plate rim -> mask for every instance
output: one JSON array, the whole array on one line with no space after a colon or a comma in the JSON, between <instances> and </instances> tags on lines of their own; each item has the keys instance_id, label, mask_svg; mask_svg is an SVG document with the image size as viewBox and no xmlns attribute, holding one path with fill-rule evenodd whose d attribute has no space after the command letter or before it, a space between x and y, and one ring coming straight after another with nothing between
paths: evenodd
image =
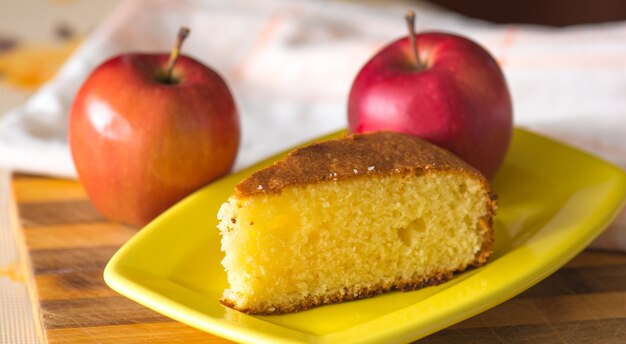
<instances>
[{"instance_id":1,"label":"plate rim","mask_svg":"<svg viewBox=\"0 0 626 344\"><path fill-rule=\"evenodd\" d=\"M307 334L275 324L270 325L298 333L297 340L283 337L234 324L200 313L194 317L179 311L175 308L167 305L173 301L124 275L123 258L145 239L158 231L160 222L176 209L198 197L204 188L203 187L176 204L139 231L115 253L105 267L103 275L105 283L114 290L130 299L171 318L206 332L236 341L255 342L264 342L269 341L283 343L323 343L332 342L339 334L380 319L373 319L346 329L321 335ZM555 258L543 264L543 268L534 268L534 274L522 276L525 281L523 285L509 283L502 287L496 300L491 296L490 301L473 307L471 311L455 315L443 324L432 324L431 328L420 331L420 338L494 307L512 298L550 275L583 250L609 225L626 203L626 173L615 165L589 153L555 139L516 126L515 133L533 136L571 151L610 169L621 186L613 190L612 195L607 195L604 199L612 205L611 209L602 209L601 216L594 217L595 223L589 227L582 243L578 241L569 242L570 250L564 250ZM401 339L416 333L410 322L406 322L359 341L368 342L385 339ZM226 176L223 178L239 178L269 164L287 153L286 151L268 158L241 171ZM322 141L339 135L346 130L342 130L321 137L309 142ZM193 312L194 310L184 305L180 305ZM392 312L381 316L385 317L396 312ZM481 300L474 300L475 304Z\"/></svg>"}]
</instances>

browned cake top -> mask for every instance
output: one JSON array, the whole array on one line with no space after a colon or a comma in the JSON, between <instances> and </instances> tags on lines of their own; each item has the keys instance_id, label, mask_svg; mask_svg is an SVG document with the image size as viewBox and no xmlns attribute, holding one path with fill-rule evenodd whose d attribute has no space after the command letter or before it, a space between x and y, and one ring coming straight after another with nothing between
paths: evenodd
<instances>
[{"instance_id":1,"label":"browned cake top","mask_svg":"<svg viewBox=\"0 0 626 344\"><path fill-rule=\"evenodd\" d=\"M295 150L286 157L271 166L256 172L235 187L236 196L240 198L263 193L278 193L284 188L295 185L303 185L326 181L341 180L363 176L381 174L422 174L430 171L453 170L486 180L478 171L450 152L412 135L388 132L378 132L374 133L349 135L342 138L309 145Z\"/></svg>"}]
</instances>

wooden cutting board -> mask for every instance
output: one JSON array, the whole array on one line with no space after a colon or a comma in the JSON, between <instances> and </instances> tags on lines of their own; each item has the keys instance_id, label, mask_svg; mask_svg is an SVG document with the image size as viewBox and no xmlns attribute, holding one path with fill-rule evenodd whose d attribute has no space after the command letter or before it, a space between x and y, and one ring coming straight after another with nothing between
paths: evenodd
<instances>
[{"instance_id":1,"label":"wooden cutting board","mask_svg":"<svg viewBox=\"0 0 626 344\"><path fill-rule=\"evenodd\" d=\"M72 181L29 176L14 176L13 183L27 254L30 259L31 283L36 295L35 300L45 335L49 343L220 343L228 341L174 321L121 296L107 287L102 278L103 269L110 258L123 243L136 233L137 229L105 220L93 207L79 183ZM423 339L422 343L626 343L626 254L585 251L563 268L539 284L515 298L468 320Z\"/></svg>"}]
</instances>

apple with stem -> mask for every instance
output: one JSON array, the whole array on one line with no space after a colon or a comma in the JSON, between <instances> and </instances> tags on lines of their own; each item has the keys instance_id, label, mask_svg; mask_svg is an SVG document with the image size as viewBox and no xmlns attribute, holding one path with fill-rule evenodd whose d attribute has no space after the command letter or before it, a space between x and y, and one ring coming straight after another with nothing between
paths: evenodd
<instances>
[{"instance_id":1,"label":"apple with stem","mask_svg":"<svg viewBox=\"0 0 626 344\"><path fill-rule=\"evenodd\" d=\"M513 119L511 99L504 76L494 58L483 48L469 39L448 33L434 32L415 33L415 15L410 10L406 18L410 36L395 41L385 47L369 60L357 75L350 92L348 107L349 131L358 133L387 130L417 135L451 151L479 170L489 179L493 178L503 161L511 140Z\"/></svg>"},{"instance_id":2,"label":"apple with stem","mask_svg":"<svg viewBox=\"0 0 626 344\"><path fill-rule=\"evenodd\" d=\"M190 57L180 54L181 45L190 32L187 28L181 28L175 47L170 54L128 53L111 58L96 68L82 85L71 107L68 139L78 176L95 207L104 215L112 219L139 226L144 225L165 210L189 194L230 171L237 154L240 138L240 126L237 108L232 95L222 77L212 69Z\"/></svg>"}]
</instances>

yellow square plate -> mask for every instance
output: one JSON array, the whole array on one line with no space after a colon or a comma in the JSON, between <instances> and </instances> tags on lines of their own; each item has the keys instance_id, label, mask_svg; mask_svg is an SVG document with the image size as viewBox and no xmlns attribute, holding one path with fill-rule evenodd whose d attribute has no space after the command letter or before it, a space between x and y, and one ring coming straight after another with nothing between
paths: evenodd
<instances>
[{"instance_id":1,"label":"yellow square plate","mask_svg":"<svg viewBox=\"0 0 626 344\"><path fill-rule=\"evenodd\" d=\"M625 202L626 194L626 175L619 169L582 152L520 129L516 129L512 145L504 165L494 181L494 188L499 197L499 207L495 222L496 237L494 254L487 266L466 272L441 285L410 292L395 292L363 300L321 307L293 314L274 316L250 316L222 306L217 302L228 283L220 262L223 256L220 250L216 214L219 207L233 191L234 185L254 171L271 163L280 157L272 158L245 171L225 177L193 194L171 208L143 229L117 252L106 267L104 277L110 287L129 298L176 320L217 335L243 342L299 342L322 343L367 342L403 342L415 340L486 310L520 293L558 269L590 243L610 222Z\"/></svg>"}]
</instances>

